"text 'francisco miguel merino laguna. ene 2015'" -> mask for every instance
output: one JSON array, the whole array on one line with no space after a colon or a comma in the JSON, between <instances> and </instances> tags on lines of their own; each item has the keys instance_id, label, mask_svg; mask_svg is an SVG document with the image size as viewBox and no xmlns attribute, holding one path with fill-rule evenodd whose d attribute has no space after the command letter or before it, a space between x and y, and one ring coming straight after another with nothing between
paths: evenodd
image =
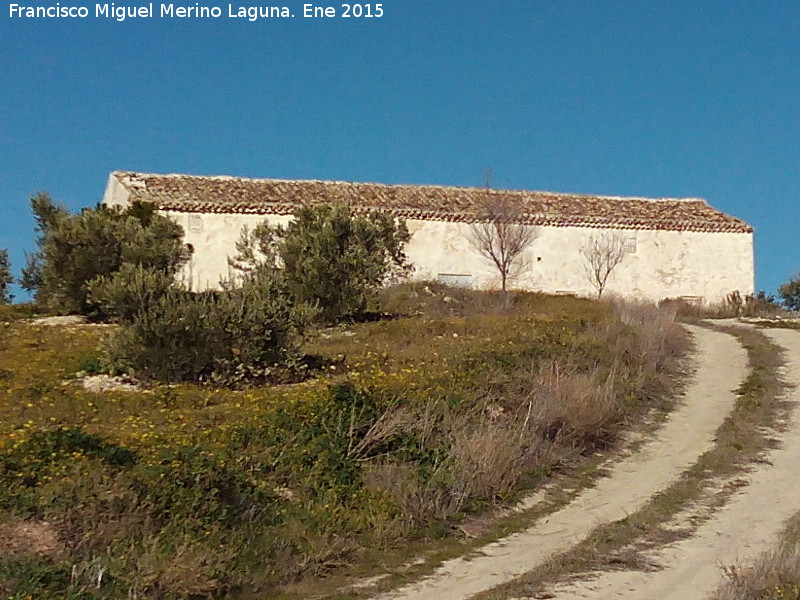
<instances>
[{"instance_id":1,"label":"text 'francisco miguel merino laguna. ene 2015'","mask_svg":"<svg viewBox=\"0 0 800 600\"><path fill-rule=\"evenodd\" d=\"M118 5L114 3L108 3L89 5L62 5L58 3L48 6L9 4L9 18L16 19L89 18L102 18L123 21L134 18L144 19L151 18L208 19L229 18L237 18L252 21L267 18L292 18L296 16L287 6L246 6L235 4L228 4L224 6L210 6L197 3L189 4L162 3L157 5L153 2L139 5ZM338 6L321 6L307 3L302 5L302 12L298 15L307 18L332 17L379 18L383 16L383 4L342 4Z\"/></svg>"}]
</instances>

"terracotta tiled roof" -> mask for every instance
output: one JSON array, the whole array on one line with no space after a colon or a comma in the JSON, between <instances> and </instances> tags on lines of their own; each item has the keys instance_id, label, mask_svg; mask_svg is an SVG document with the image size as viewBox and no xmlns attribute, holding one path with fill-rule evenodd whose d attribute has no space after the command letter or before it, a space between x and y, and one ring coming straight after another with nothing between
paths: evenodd
<instances>
[{"instance_id":1,"label":"terracotta tiled roof","mask_svg":"<svg viewBox=\"0 0 800 600\"><path fill-rule=\"evenodd\" d=\"M402 218L458 222L473 222L479 219L482 203L486 203L487 189L422 185L392 185L327 181L252 179L221 176L160 175L125 172L116 172L112 174L130 193L130 199L153 203L161 210L181 212L270 214L292 214L297 206L304 204L343 202L358 210L384 209ZM521 222L538 225L628 229L652 229L713 232L752 232L752 228L743 221L725 214L711 207L702 199L656 199L609 197L530 191L491 190L520 205Z\"/></svg>"}]
</instances>

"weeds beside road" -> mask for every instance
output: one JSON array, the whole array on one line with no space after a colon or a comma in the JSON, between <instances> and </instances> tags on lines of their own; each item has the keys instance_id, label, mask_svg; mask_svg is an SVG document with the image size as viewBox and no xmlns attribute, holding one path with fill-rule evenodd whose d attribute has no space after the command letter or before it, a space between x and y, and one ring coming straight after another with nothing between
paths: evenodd
<instances>
[{"instance_id":1,"label":"weeds beside road","mask_svg":"<svg viewBox=\"0 0 800 600\"><path fill-rule=\"evenodd\" d=\"M395 318L316 332L304 350L317 356L325 372L299 384L236 391L196 385L158 386L146 392L89 393L66 381L95 362L104 327L42 327L16 321L3 329L0 413L0 529L8 542L0 561L5 596L76 599L128 597L173 598L275 592L281 585L347 568L356 573L407 555L396 550L412 541L458 536L461 519L510 501L546 481L552 473L578 468L593 453L613 446L623 430L663 401L679 374L686 338L668 315L643 307L611 309L609 305L569 298L519 294L510 310L501 309L492 295L420 285L387 290L384 302ZM32 546L34 535L55 543Z\"/></svg>"},{"instance_id":2,"label":"weeds beside road","mask_svg":"<svg viewBox=\"0 0 800 600\"><path fill-rule=\"evenodd\" d=\"M786 424L790 407L784 395L786 388L779 372L784 362L781 349L760 332L751 329L733 328L727 330L735 334L747 350L751 371L738 390L739 398L733 411L718 430L713 448L707 452L672 485L655 496L641 509L619 521L600 527L572 550L550 561L546 566L486 595L485 598L530 597L553 590L557 598L590 597L594 588L610 593L626 593L633 597L662 597L660 592L647 588L645 581L648 573L670 565L659 565L658 549L679 540L687 540L719 511L746 483L741 478L758 465L775 446L775 436ZM626 572L643 573L640 587L623 576ZM709 560L715 574L717 564L712 556ZM706 565L695 564L697 570ZM568 582L577 576L578 582ZM600 576L601 582L592 581Z\"/></svg>"}]
</instances>

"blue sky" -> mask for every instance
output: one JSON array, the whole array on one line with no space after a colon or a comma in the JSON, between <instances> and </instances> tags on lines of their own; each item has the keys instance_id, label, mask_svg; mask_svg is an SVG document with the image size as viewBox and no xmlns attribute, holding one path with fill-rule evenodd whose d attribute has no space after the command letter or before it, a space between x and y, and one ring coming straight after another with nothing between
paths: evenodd
<instances>
[{"instance_id":1,"label":"blue sky","mask_svg":"<svg viewBox=\"0 0 800 600\"><path fill-rule=\"evenodd\" d=\"M295 19L129 19L123 22L94 17L94 3L62 0L62 6L87 6L93 17L82 19L11 19L7 1L0 12L0 248L8 248L16 271L23 263L23 249L33 250L33 226L27 198L43 189L74 210L97 203L111 170L480 186L485 168L494 167L496 187L617 195L702 197L721 210L749 221L756 229L756 286L771 291L800 270L800 202L800 2L702 2L474 0L385 0L381 19L303 19L301 1L285 0ZM221 7L226 16L228 3L200 2Z\"/></svg>"}]
</instances>

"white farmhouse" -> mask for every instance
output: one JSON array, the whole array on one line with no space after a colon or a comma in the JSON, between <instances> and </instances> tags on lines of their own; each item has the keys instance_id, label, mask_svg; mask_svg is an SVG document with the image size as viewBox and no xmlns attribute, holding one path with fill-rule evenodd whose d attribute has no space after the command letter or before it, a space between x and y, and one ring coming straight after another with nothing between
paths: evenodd
<instances>
[{"instance_id":1,"label":"white farmhouse","mask_svg":"<svg viewBox=\"0 0 800 600\"><path fill-rule=\"evenodd\" d=\"M384 210L405 220L412 237L405 250L414 267L413 279L440 280L481 289L498 287L499 277L496 269L475 251L469 241L471 224L477 222L489 195L486 189L437 186L392 185L327 181L304 181L112 172L102 201L108 206L124 206L133 201L149 203L181 225L194 252L185 274L195 290L216 287L229 272L228 260L244 225L251 229L265 219L274 224L286 224L299 204L344 202L357 211ZM510 285L517 288L561 294L594 295L595 290L587 276L581 251L593 237L605 235L623 239L627 254L608 280L606 293L656 301L670 296L715 303L736 289L744 295L754 293L753 228L743 221L716 210L701 199L652 199L504 190L491 192L518 206L521 222L538 228L539 236L523 255L526 267Z\"/></svg>"}]
</instances>

